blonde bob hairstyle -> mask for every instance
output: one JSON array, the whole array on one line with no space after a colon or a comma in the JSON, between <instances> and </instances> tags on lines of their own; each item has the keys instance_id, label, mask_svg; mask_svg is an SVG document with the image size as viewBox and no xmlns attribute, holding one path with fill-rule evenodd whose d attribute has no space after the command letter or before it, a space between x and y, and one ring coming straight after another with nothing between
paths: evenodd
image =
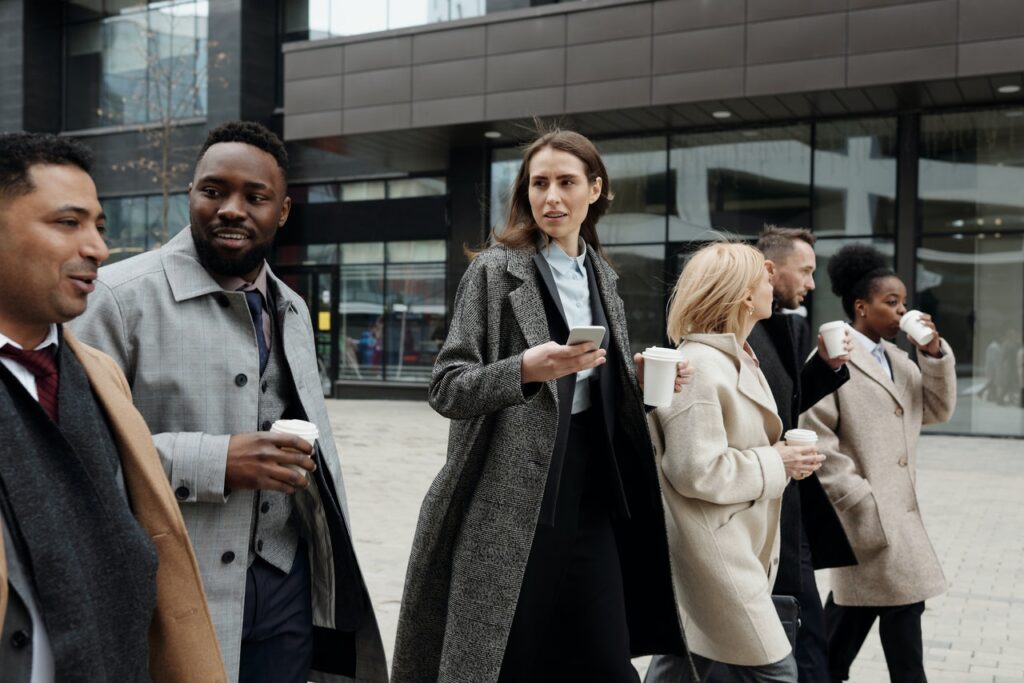
<instances>
[{"instance_id":1,"label":"blonde bob hairstyle","mask_svg":"<svg viewBox=\"0 0 1024 683\"><path fill-rule=\"evenodd\" d=\"M756 248L742 242L715 242L700 249L691 256L682 271L672 294L668 312L667 334L673 343L678 345L685 335L696 333L740 333L748 312L744 302L763 275L765 258Z\"/></svg>"}]
</instances>

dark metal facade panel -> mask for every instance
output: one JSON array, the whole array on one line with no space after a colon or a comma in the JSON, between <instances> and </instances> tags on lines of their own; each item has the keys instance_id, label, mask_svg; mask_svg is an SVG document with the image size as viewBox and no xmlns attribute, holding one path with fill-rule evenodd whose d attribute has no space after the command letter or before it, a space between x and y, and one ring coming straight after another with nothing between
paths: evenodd
<instances>
[{"instance_id":1,"label":"dark metal facade panel","mask_svg":"<svg viewBox=\"0 0 1024 683\"><path fill-rule=\"evenodd\" d=\"M563 85L565 81L565 71L566 49L561 47L546 49L534 50L498 55L488 56L486 62L486 92L497 92L543 88Z\"/></svg>"},{"instance_id":2,"label":"dark metal facade panel","mask_svg":"<svg viewBox=\"0 0 1024 683\"><path fill-rule=\"evenodd\" d=\"M413 60L415 64L423 64L433 62L446 61L483 56L486 52L486 26L474 26L473 27L433 31L415 35L413 39Z\"/></svg>"},{"instance_id":3,"label":"dark metal facade panel","mask_svg":"<svg viewBox=\"0 0 1024 683\"><path fill-rule=\"evenodd\" d=\"M958 47L958 55L957 76L971 76L1012 72L1024 70L1024 37L1011 39L963 44ZM1024 3L1020 9L1024 13Z\"/></svg>"},{"instance_id":4,"label":"dark metal facade panel","mask_svg":"<svg viewBox=\"0 0 1024 683\"><path fill-rule=\"evenodd\" d=\"M851 55L848 60L847 85L853 87L877 84L909 82L919 80L941 79L955 73L957 50L955 45L885 52L861 55Z\"/></svg>"},{"instance_id":5,"label":"dark metal facade panel","mask_svg":"<svg viewBox=\"0 0 1024 683\"><path fill-rule=\"evenodd\" d=\"M412 92L411 85L412 70L409 66L375 71L347 74L344 78L343 94L344 106L348 108L382 105L410 101Z\"/></svg>"},{"instance_id":6,"label":"dark metal facade panel","mask_svg":"<svg viewBox=\"0 0 1024 683\"><path fill-rule=\"evenodd\" d=\"M761 64L823 58L844 55L846 51L847 14L842 12L789 19L752 23L747 27L746 60L747 64Z\"/></svg>"},{"instance_id":7,"label":"dark metal facade panel","mask_svg":"<svg viewBox=\"0 0 1024 683\"><path fill-rule=\"evenodd\" d=\"M598 82L566 86L566 111L570 113L644 106L651 104L650 89L650 80L645 78L629 78L621 80ZM615 102L615 107L609 107L609 103Z\"/></svg>"},{"instance_id":8,"label":"dark metal facade panel","mask_svg":"<svg viewBox=\"0 0 1024 683\"><path fill-rule=\"evenodd\" d=\"M655 105L679 102L694 102L703 100L739 97L743 96L743 86L744 70L739 67L732 68L662 75L653 77L651 103Z\"/></svg>"},{"instance_id":9,"label":"dark metal facade panel","mask_svg":"<svg viewBox=\"0 0 1024 683\"><path fill-rule=\"evenodd\" d=\"M703 71L743 66L744 56L744 26L728 26L722 27L676 33L656 34L653 40L653 63L652 67L654 75L694 71Z\"/></svg>"},{"instance_id":10,"label":"dark metal facade panel","mask_svg":"<svg viewBox=\"0 0 1024 683\"><path fill-rule=\"evenodd\" d=\"M573 46L567 48L566 84L583 83L649 76L651 72L651 37L629 39Z\"/></svg>"},{"instance_id":11,"label":"dark metal facade panel","mask_svg":"<svg viewBox=\"0 0 1024 683\"><path fill-rule=\"evenodd\" d=\"M487 54L492 55L525 51L564 46L566 39L566 17L562 16L545 16L522 20L497 23L488 27L486 39Z\"/></svg>"},{"instance_id":12,"label":"dark metal facade panel","mask_svg":"<svg viewBox=\"0 0 1024 683\"><path fill-rule=\"evenodd\" d=\"M411 106L409 102L396 104L346 109L342 111L343 119L343 134L352 134L365 132L407 129L411 126Z\"/></svg>"},{"instance_id":13,"label":"dark metal facade panel","mask_svg":"<svg viewBox=\"0 0 1024 683\"><path fill-rule=\"evenodd\" d=\"M957 41L957 0L938 0L930 2L923 2L850 12L849 17L849 53L856 54L949 44Z\"/></svg>"},{"instance_id":14,"label":"dark metal facade panel","mask_svg":"<svg viewBox=\"0 0 1024 683\"><path fill-rule=\"evenodd\" d=\"M420 101L414 101L412 105L412 127L420 127L464 123L484 120L484 95L469 96Z\"/></svg>"},{"instance_id":15,"label":"dark metal facade panel","mask_svg":"<svg viewBox=\"0 0 1024 683\"><path fill-rule=\"evenodd\" d=\"M343 77L339 74L330 76L286 81L284 85L285 91L286 114L290 115L341 109L343 105Z\"/></svg>"},{"instance_id":16,"label":"dark metal facade panel","mask_svg":"<svg viewBox=\"0 0 1024 683\"><path fill-rule=\"evenodd\" d=\"M747 21L755 22L792 17L801 17L821 13L841 12L847 10L847 0L775 0L768 2L761 0L753 0L747 3Z\"/></svg>"},{"instance_id":17,"label":"dark metal facade panel","mask_svg":"<svg viewBox=\"0 0 1024 683\"><path fill-rule=\"evenodd\" d=\"M653 4L653 25L655 33L687 31L718 26L740 24L745 22L746 1L741 0L664 0Z\"/></svg>"},{"instance_id":18,"label":"dark metal facade panel","mask_svg":"<svg viewBox=\"0 0 1024 683\"><path fill-rule=\"evenodd\" d=\"M608 41L650 35L652 24L652 8L650 3L636 3L622 6L592 10L582 9L567 15L567 43L571 45Z\"/></svg>"},{"instance_id":19,"label":"dark metal facade panel","mask_svg":"<svg viewBox=\"0 0 1024 683\"><path fill-rule=\"evenodd\" d=\"M749 96L842 88L846 83L846 57L834 57L821 59L762 65L751 65L747 67L745 94Z\"/></svg>"},{"instance_id":20,"label":"dark metal facade panel","mask_svg":"<svg viewBox=\"0 0 1024 683\"><path fill-rule=\"evenodd\" d=\"M286 53L284 57L284 73L285 81L311 78L323 76L334 76L342 73L344 69L344 47L339 45L309 50Z\"/></svg>"},{"instance_id":21,"label":"dark metal facade panel","mask_svg":"<svg viewBox=\"0 0 1024 683\"><path fill-rule=\"evenodd\" d=\"M1024 4L1019 0L968 0L959 2L959 41L973 41L1024 36Z\"/></svg>"},{"instance_id":22,"label":"dark metal facade panel","mask_svg":"<svg viewBox=\"0 0 1024 683\"><path fill-rule=\"evenodd\" d=\"M485 87L485 61L483 57L478 58L440 62L414 66L412 73L412 95L414 100L422 100L465 96L484 93Z\"/></svg>"},{"instance_id":23,"label":"dark metal facade panel","mask_svg":"<svg viewBox=\"0 0 1024 683\"><path fill-rule=\"evenodd\" d=\"M412 36L400 36L361 42L352 43L344 46L345 56L345 70L349 73L407 66L412 64ZM288 52L289 56L295 52Z\"/></svg>"},{"instance_id":24,"label":"dark metal facade panel","mask_svg":"<svg viewBox=\"0 0 1024 683\"><path fill-rule=\"evenodd\" d=\"M338 110L333 111L299 114L289 114L284 119L284 132L286 139L308 139L320 137L328 137L342 134L342 113Z\"/></svg>"},{"instance_id":25,"label":"dark metal facade panel","mask_svg":"<svg viewBox=\"0 0 1024 683\"><path fill-rule=\"evenodd\" d=\"M487 94L485 100L485 110L484 119L491 120L560 114L565 111L565 87L555 87L516 91L493 93Z\"/></svg>"}]
</instances>

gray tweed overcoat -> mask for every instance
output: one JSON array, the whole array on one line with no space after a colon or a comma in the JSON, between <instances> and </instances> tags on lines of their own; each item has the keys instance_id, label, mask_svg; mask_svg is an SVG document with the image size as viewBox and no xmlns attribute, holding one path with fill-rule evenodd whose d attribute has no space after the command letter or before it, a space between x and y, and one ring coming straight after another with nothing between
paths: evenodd
<instances>
[{"instance_id":1,"label":"gray tweed overcoat","mask_svg":"<svg viewBox=\"0 0 1024 683\"><path fill-rule=\"evenodd\" d=\"M428 401L435 410L451 419L447 460L423 501L409 563L395 649L392 680L396 683L438 681L486 683L498 677L540 511L558 424L558 400L555 380L525 389L521 382L521 356L527 349L551 340L533 249L514 250L499 246L484 251L472 262L460 284L450 330L434 368ZM625 398L618 407L616 454L635 471L630 518L618 531L633 655L685 651L671 587L663 511L650 436L629 350L623 304L616 291L617 276L608 264L587 246L611 332L611 354L615 354Z\"/></svg>"}]
</instances>

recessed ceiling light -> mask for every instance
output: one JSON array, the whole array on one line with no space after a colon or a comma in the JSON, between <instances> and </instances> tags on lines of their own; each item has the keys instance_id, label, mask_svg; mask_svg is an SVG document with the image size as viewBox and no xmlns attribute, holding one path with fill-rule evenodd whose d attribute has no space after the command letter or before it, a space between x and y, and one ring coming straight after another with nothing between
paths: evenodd
<instances>
[{"instance_id":1,"label":"recessed ceiling light","mask_svg":"<svg viewBox=\"0 0 1024 683\"><path fill-rule=\"evenodd\" d=\"M1017 93L1021 91L1021 86L1009 84L1010 85L1004 85L997 88L997 91L1002 94L1013 94Z\"/></svg>"},{"instance_id":2,"label":"recessed ceiling light","mask_svg":"<svg viewBox=\"0 0 1024 683\"><path fill-rule=\"evenodd\" d=\"M491 130L484 132L484 137L490 139L498 139L503 135L498 131Z\"/></svg>"},{"instance_id":3,"label":"recessed ceiling light","mask_svg":"<svg viewBox=\"0 0 1024 683\"><path fill-rule=\"evenodd\" d=\"M717 119L726 119L732 117L732 112L725 110L720 110L712 112L712 116Z\"/></svg>"}]
</instances>

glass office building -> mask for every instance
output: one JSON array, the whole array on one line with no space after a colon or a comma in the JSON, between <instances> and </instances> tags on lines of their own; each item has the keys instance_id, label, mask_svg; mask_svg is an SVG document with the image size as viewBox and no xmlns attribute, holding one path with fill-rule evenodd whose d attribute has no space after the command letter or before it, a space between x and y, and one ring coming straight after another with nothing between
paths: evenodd
<instances>
[{"instance_id":1,"label":"glass office building","mask_svg":"<svg viewBox=\"0 0 1024 683\"><path fill-rule=\"evenodd\" d=\"M956 353L959 383L956 416L936 431L1024 437L1024 91L1024 29L1017 6L1004 0L850 0L812 3L681 0L494 0L467 2L428 0L240 0L236 3L124 0L78 0L55 4L21 0L0 25L12 63L0 76L8 100L0 106L0 128L50 130L80 137L98 152L95 176L108 217L113 259L154 248L188 222L186 188L196 153L208 128L235 117L259 120L281 133L290 151L293 214L277 240L274 270L307 298L313 319L325 390L339 396L422 396L453 310L456 289L467 264L464 247L478 247L504 218L508 191L534 116L580 130L595 140L607 165L616 200L599 227L601 239L619 274L634 349L664 341L665 309L671 287L688 252L719 233L752 240L765 223L810 227L818 237L818 287L806 304L812 325L842 316L825 272L829 259L844 243L870 242L887 254L910 290L911 304L932 314Z\"/></svg>"}]
</instances>

